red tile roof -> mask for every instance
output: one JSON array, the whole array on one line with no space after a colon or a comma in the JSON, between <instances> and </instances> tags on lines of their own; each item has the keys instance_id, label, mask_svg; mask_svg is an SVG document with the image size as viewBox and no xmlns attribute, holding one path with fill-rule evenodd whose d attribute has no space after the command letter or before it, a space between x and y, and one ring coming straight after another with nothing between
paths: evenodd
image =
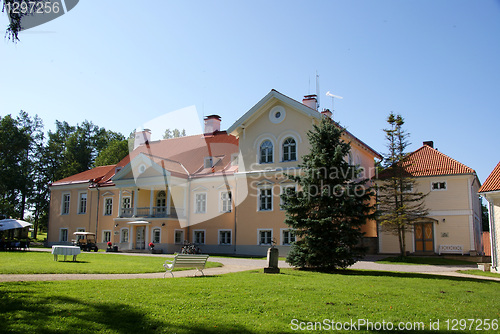
<instances>
[{"instance_id":1,"label":"red tile roof","mask_svg":"<svg viewBox=\"0 0 500 334\"><path fill-rule=\"evenodd\" d=\"M425 145L408 155L405 169L414 177L423 176L437 176L448 175L471 174L475 174L474 170L427 145Z\"/></svg>"},{"instance_id":2,"label":"red tile roof","mask_svg":"<svg viewBox=\"0 0 500 334\"><path fill-rule=\"evenodd\" d=\"M488 177L484 183L479 190L480 193L488 192L492 191L496 191L500 190L500 161Z\"/></svg>"},{"instance_id":3,"label":"red tile roof","mask_svg":"<svg viewBox=\"0 0 500 334\"><path fill-rule=\"evenodd\" d=\"M115 165L109 165L105 166L100 166L68 177L54 182L53 181L52 185L60 185L69 184L82 183L89 182L93 180L100 181L102 177L111 172L115 173L114 172Z\"/></svg>"},{"instance_id":4,"label":"red tile roof","mask_svg":"<svg viewBox=\"0 0 500 334\"><path fill-rule=\"evenodd\" d=\"M231 166L231 155L239 152L238 147L238 140L234 135L229 135L224 131L218 131L212 134L207 134L188 136L163 140L153 141L145 145L140 146L120 161L117 165L98 167L69 177L55 182L51 185L58 185L87 182L98 178L99 186L110 186L114 185L111 179L115 174L115 167L123 167L140 154L144 154L153 161L167 170L176 176L185 178L190 177L219 175L222 173L227 174L231 174L235 172L235 168ZM204 158L209 156L214 157L215 164L214 168L204 168Z\"/></svg>"}]
</instances>

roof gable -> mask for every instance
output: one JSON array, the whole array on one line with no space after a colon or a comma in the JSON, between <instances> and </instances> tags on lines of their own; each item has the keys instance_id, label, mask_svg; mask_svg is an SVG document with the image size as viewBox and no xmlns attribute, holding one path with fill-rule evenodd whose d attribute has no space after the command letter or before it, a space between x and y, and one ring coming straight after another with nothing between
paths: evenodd
<instances>
[{"instance_id":1,"label":"roof gable","mask_svg":"<svg viewBox=\"0 0 500 334\"><path fill-rule=\"evenodd\" d=\"M495 191L499 191L500 189L500 162L499 162L491 173L486 180L479 190L480 193Z\"/></svg>"},{"instance_id":2,"label":"roof gable","mask_svg":"<svg viewBox=\"0 0 500 334\"><path fill-rule=\"evenodd\" d=\"M405 168L413 177L424 176L437 176L452 175L471 174L475 174L475 171L467 166L457 161L435 149L427 145L423 145L422 147L408 155L405 164Z\"/></svg>"}]
</instances>

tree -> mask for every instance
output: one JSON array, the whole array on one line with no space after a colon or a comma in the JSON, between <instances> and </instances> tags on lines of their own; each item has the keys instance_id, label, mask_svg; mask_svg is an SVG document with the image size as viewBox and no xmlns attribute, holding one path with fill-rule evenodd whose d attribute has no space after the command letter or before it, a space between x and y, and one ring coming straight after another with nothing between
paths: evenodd
<instances>
[{"instance_id":1,"label":"tree","mask_svg":"<svg viewBox=\"0 0 500 334\"><path fill-rule=\"evenodd\" d=\"M318 125L314 125L312 130L308 132L308 136L311 148L310 153L302 157L304 162L299 165L301 169L299 175L287 175L290 179L298 183L300 191L288 187L282 197L283 203L282 208L287 211L285 223L292 228L299 239L292 246L286 261L295 267L310 267L322 270L332 270L338 268L345 268L351 265L364 255L365 248L360 246L363 234L360 227L369 219L374 218L374 209L371 200L374 195L372 189L367 185L368 180L361 178L361 170L356 166L349 163L347 158L351 149L350 144L343 141L341 137L344 130L328 118L324 117Z\"/></svg>"},{"instance_id":2,"label":"tree","mask_svg":"<svg viewBox=\"0 0 500 334\"><path fill-rule=\"evenodd\" d=\"M186 132L184 128L181 132L178 128L171 130L170 129L166 129L164 135L163 134L163 139L177 138L180 137L186 136Z\"/></svg>"},{"instance_id":3,"label":"tree","mask_svg":"<svg viewBox=\"0 0 500 334\"><path fill-rule=\"evenodd\" d=\"M489 231L489 215L488 208L485 204L481 203L482 219L482 230L485 231Z\"/></svg>"},{"instance_id":4,"label":"tree","mask_svg":"<svg viewBox=\"0 0 500 334\"><path fill-rule=\"evenodd\" d=\"M100 151L95 161L95 166L99 166L112 165L116 164L119 162L129 154L128 142L127 138L122 140L114 140L109 143L107 147Z\"/></svg>"},{"instance_id":5,"label":"tree","mask_svg":"<svg viewBox=\"0 0 500 334\"><path fill-rule=\"evenodd\" d=\"M424 199L428 195L417 191L416 180L407 170L410 166L408 159L408 155L405 151L409 144L408 141L409 134L403 130L404 120L400 115L395 115L391 112L387 120L391 128L383 129L386 134L387 145L389 152L385 154L382 164L383 170L379 173L378 190L378 219L383 229L392 233L398 237L401 258L405 256L406 244L406 233L413 231L414 223L428 215L428 211L425 207Z\"/></svg>"}]
</instances>

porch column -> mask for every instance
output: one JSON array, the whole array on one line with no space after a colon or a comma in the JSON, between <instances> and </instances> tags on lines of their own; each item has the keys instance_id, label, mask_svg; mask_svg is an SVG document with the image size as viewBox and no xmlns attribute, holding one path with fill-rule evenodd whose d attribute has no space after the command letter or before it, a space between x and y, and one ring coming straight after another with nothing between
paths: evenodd
<instances>
[{"instance_id":1,"label":"porch column","mask_svg":"<svg viewBox=\"0 0 500 334\"><path fill-rule=\"evenodd\" d=\"M154 194L154 190L152 187L150 190L150 201L149 216L152 217L153 215L153 208Z\"/></svg>"},{"instance_id":2,"label":"porch column","mask_svg":"<svg viewBox=\"0 0 500 334\"><path fill-rule=\"evenodd\" d=\"M129 249L132 250L133 248L134 230L134 225L130 225L129 232Z\"/></svg>"},{"instance_id":3,"label":"porch column","mask_svg":"<svg viewBox=\"0 0 500 334\"><path fill-rule=\"evenodd\" d=\"M119 195L118 212L118 217L121 218L122 216L122 190L120 187L119 191Z\"/></svg>"},{"instance_id":4,"label":"porch column","mask_svg":"<svg viewBox=\"0 0 500 334\"><path fill-rule=\"evenodd\" d=\"M134 202L133 211L133 217L136 217L137 215L137 210L138 194L138 188L135 188L133 198Z\"/></svg>"},{"instance_id":5,"label":"porch column","mask_svg":"<svg viewBox=\"0 0 500 334\"><path fill-rule=\"evenodd\" d=\"M148 249L149 245L149 225L146 225L145 230L145 239L144 237L145 245L145 249Z\"/></svg>"},{"instance_id":6,"label":"porch column","mask_svg":"<svg viewBox=\"0 0 500 334\"><path fill-rule=\"evenodd\" d=\"M167 193L166 204L167 208L166 209L167 211L167 215L170 215L171 211L171 197L170 186L168 186L167 189Z\"/></svg>"}]
</instances>

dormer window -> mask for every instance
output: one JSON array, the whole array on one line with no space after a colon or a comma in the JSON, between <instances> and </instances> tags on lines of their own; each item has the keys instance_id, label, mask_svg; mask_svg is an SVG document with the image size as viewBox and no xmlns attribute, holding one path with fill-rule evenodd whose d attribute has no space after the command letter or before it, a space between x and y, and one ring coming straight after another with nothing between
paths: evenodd
<instances>
[{"instance_id":1,"label":"dormer window","mask_svg":"<svg viewBox=\"0 0 500 334\"><path fill-rule=\"evenodd\" d=\"M260 149L260 163L272 163L273 161L273 145L270 140L266 140L261 144Z\"/></svg>"},{"instance_id":2,"label":"dormer window","mask_svg":"<svg viewBox=\"0 0 500 334\"><path fill-rule=\"evenodd\" d=\"M209 168L213 167L213 158L211 157L205 157L204 160L204 168Z\"/></svg>"}]
</instances>

